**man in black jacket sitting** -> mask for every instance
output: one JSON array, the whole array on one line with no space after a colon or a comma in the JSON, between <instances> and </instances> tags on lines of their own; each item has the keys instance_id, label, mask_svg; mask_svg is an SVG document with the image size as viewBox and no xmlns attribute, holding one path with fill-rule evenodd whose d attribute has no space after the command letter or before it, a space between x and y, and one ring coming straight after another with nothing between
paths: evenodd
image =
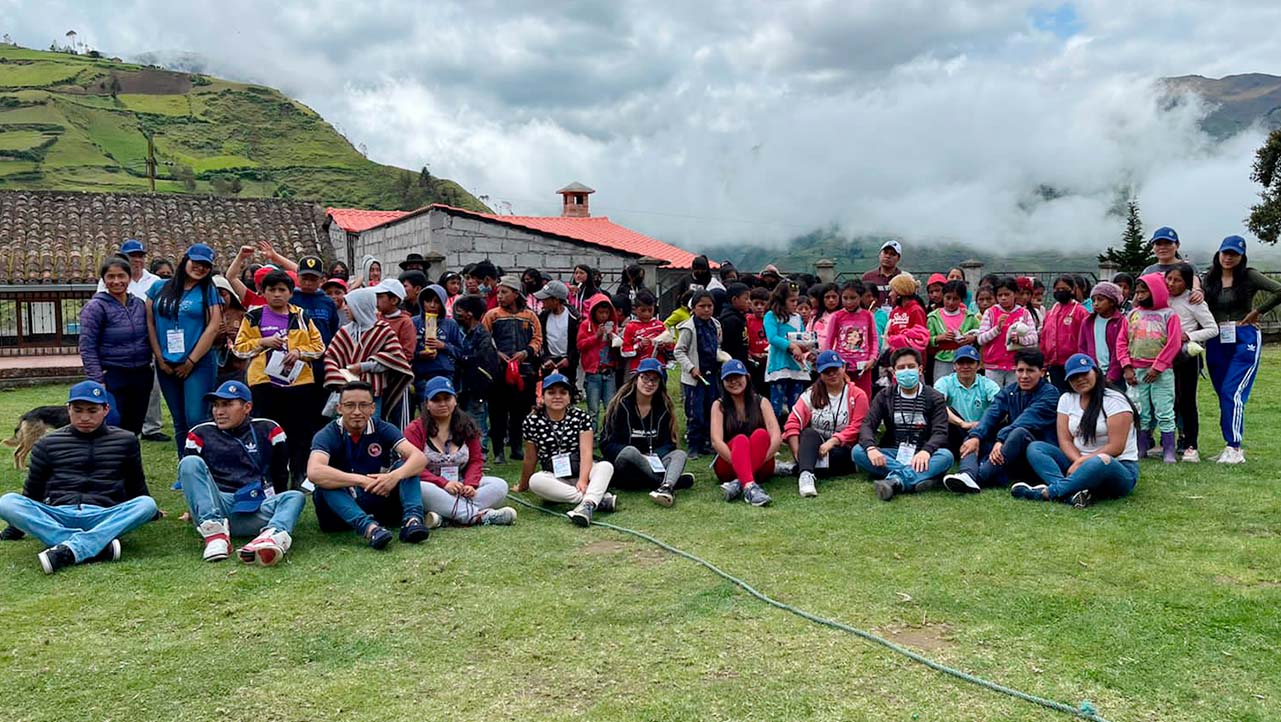
<instances>
[{"instance_id":1,"label":"man in black jacket sitting","mask_svg":"<svg viewBox=\"0 0 1281 722\"><path fill-rule=\"evenodd\" d=\"M34 445L22 494L9 493L0 498L0 517L17 529L37 538L49 547L38 554L38 560L47 575L72 564L119 560L121 553L119 537L160 515L146 485L138 440L131 432L104 424L109 408L106 389L95 381L84 381L72 387L68 400L70 424L43 437Z\"/></svg>"}]
</instances>

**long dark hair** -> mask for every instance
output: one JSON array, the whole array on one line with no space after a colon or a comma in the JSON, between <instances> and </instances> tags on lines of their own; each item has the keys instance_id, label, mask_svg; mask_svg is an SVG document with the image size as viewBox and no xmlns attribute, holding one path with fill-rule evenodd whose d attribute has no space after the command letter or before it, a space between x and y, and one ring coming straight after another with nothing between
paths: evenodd
<instances>
[{"instance_id":1,"label":"long dark hair","mask_svg":"<svg viewBox=\"0 0 1281 722\"><path fill-rule=\"evenodd\" d=\"M611 438L617 423L628 423L622 418L626 415L621 406L625 400L636 396L636 387L640 374L638 373L631 376L610 400L605 410L601 438ZM651 413L662 411L666 412L668 419L668 429L671 443L676 444L678 439L677 432L675 407L665 384L660 381L659 388L653 397Z\"/></svg>"},{"instance_id":2,"label":"long dark hair","mask_svg":"<svg viewBox=\"0 0 1281 722\"><path fill-rule=\"evenodd\" d=\"M479 436L479 428L474 420L460 406L456 406L450 418L449 431L449 440L460 447L466 445L470 440ZM439 430L436 420L430 414L427 407L427 401L423 401L422 416L427 441L434 439Z\"/></svg>"},{"instance_id":3,"label":"long dark hair","mask_svg":"<svg viewBox=\"0 0 1281 722\"><path fill-rule=\"evenodd\" d=\"M1216 300L1223 289L1222 278L1223 269L1220 262L1220 253L1216 252L1213 256L1211 268L1203 278L1203 290L1207 301ZM1233 290L1238 298L1252 298L1256 290L1250 282L1248 274L1249 268L1247 255L1243 253L1233 272Z\"/></svg>"},{"instance_id":4,"label":"long dark hair","mask_svg":"<svg viewBox=\"0 0 1281 722\"><path fill-rule=\"evenodd\" d=\"M760 408L761 397L756 391L749 377L743 396L746 417L740 419L732 396L722 382L720 400L722 410L724 439L728 440L739 434L746 434L763 427L764 420Z\"/></svg>"},{"instance_id":5,"label":"long dark hair","mask_svg":"<svg viewBox=\"0 0 1281 722\"><path fill-rule=\"evenodd\" d=\"M830 400L829 394L821 373L809 389L810 398L809 402L812 409L817 410L826 408ZM847 377L843 382L847 387L849 382Z\"/></svg>"},{"instance_id":6,"label":"long dark hair","mask_svg":"<svg viewBox=\"0 0 1281 722\"><path fill-rule=\"evenodd\" d=\"M175 269L174 277L166 282L155 299L154 308L158 314L167 318L174 319L178 317L180 303L186 291L186 285L190 278L187 269L190 258L185 252ZM199 288L201 302L205 309L207 318L208 305L206 300L213 285L213 275L212 271L202 279L194 284L193 288Z\"/></svg>"},{"instance_id":7,"label":"long dark hair","mask_svg":"<svg viewBox=\"0 0 1281 722\"><path fill-rule=\"evenodd\" d=\"M1094 377L1094 384L1086 395L1087 403L1083 411L1078 427L1077 436L1083 443L1089 445L1095 443L1097 422L1103 411L1103 404L1108 387L1102 373L1098 368L1094 367L1089 371ZM1128 395L1116 392L1126 399L1130 407L1133 423L1137 424L1139 415Z\"/></svg>"},{"instance_id":8,"label":"long dark hair","mask_svg":"<svg viewBox=\"0 0 1281 722\"><path fill-rule=\"evenodd\" d=\"M578 295L581 300L586 300L600 290L597 283L597 272L595 268L585 263L581 263L574 266L574 271L583 270L586 276L586 280L578 289Z\"/></svg>"},{"instance_id":9,"label":"long dark hair","mask_svg":"<svg viewBox=\"0 0 1281 722\"><path fill-rule=\"evenodd\" d=\"M784 280L777 284L771 292L768 304L768 310L774 313L777 322L782 323L788 323L790 315L786 307L786 301L794 295L797 291L795 284L790 281Z\"/></svg>"}]
</instances>

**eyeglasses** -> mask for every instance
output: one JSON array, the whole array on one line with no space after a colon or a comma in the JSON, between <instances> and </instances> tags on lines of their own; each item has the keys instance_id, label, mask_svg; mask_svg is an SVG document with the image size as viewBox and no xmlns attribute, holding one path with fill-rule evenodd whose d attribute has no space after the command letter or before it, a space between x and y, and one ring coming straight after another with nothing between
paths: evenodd
<instances>
[{"instance_id":1,"label":"eyeglasses","mask_svg":"<svg viewBox=\"0 0 1281 722\"><path fill-rule=\"evenodd\" d=\"M375 403L371 402L345 402L340 404L340 408L345 411L372 411L375 407Z\"/></svg>"}]
</instances>

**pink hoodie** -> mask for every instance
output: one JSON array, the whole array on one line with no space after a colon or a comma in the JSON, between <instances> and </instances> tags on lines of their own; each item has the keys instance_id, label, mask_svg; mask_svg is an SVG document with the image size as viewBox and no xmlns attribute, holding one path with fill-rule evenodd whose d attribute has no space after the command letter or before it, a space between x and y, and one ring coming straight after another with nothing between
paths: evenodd
<instances>
[{"instance_id":1,"label":"pink hoodie","mask_svg":"<svg viewBox=\"0 0 1281 722\"><path fill-rule=\"evenodd\" d=\"M1126 315L1128 333L1118 335L1116 343L1116 361L1121 367L1152 368L1159 372L1163 372L1171 367L1182 343L1182 325L1177 313L1167 305L1169 295L1163 274L1152 273L1140 277L1138 281L1146 285L1152 297L1152 308L1144 308L1137 306Z\"/></svg>"}]
</instances>

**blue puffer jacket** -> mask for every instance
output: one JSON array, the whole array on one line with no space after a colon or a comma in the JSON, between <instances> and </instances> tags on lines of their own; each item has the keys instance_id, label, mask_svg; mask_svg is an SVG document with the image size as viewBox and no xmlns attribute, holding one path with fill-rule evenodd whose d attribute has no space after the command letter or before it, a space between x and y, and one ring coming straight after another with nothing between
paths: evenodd
<instances>
[{"instance_id":1,"label":"blue puffer jacket","mask_svg":"<svg viewBox=\"0 0 1281 722\"><path fill-rule=\"evenodd\" d=\"M148 338L145 303L133 295L127 295L127 304L121 304L108 293L100 292L94 295L81 311L80 318L79 349L87 379L104 382L104 368L136 368L149 365L153 359Z\"/></svg>"}]
</instances>

